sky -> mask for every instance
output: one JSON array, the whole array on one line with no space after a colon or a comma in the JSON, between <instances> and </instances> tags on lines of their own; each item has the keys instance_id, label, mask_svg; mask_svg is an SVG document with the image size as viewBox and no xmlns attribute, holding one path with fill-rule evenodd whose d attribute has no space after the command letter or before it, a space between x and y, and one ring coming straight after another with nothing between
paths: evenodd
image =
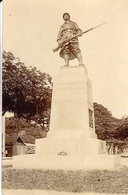
<instances>
[{"instance_id":1,"label":"sky","mask_svg":"<svg viewBox=\"0 0 128 195\"><path fill-rule=\"evenodd\" d=\"M121 118L125 115L128 115L128 21L127 23L128 15L128 0L37 0L19 0L21 1L13 0L3 0L3 49L6 51L10 51L23 62L28 66L36 67L43 72L49 73L53 80L56 76L60 66L64 66L64 60L60 58L58 52L55 53L51 50L58 45L56 41L58 32L60 27L64 22L62 17L63 13L67 12L71 15L71 20L76 22L80 28L84 31L97 25L105 22L106 24L86 34L79 38L79 41L84 63L88 71L89 78L91 79L93 87L93 101L103 105L105 107L112 113L114 117ZM69 62L71 66L78 64L77 59Z\"/></svg>"}]
</instances>

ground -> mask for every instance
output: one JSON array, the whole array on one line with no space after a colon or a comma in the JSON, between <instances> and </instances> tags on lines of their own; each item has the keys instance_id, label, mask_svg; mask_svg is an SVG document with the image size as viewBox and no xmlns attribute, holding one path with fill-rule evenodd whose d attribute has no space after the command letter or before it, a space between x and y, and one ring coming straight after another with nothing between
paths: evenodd
<instances>
[{"instance_id":1,"label":"ground","mask_svg":"<svg viewBox=\"0 0 128 195\"><path fill-rule=\"evenodd\" d=\"M3 173L2 180L3 189L30 189L51 190L59 191L72 192L88 192L107 193L128 194L128 167L124 167L116 171L110 171L106 170L102 171L101 170L79 171L66 171L60 170L56 171L48 170L18 170L10 168L6 169L3 169Z\"/></svg>"}]
</instances>

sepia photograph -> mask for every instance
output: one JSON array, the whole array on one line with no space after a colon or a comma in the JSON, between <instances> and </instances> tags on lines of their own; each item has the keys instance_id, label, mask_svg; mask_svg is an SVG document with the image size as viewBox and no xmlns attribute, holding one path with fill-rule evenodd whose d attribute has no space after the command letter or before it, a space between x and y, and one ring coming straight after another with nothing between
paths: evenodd
<instances>
[{"instance_id":1,"label":"sepia photograph","mask_svg":"<svg viewBox=\"0 0 128 195\"><path fill-rule=\"evenodd\" d=\"M1 69L1 98L2 102L1 121L1 162L2 166L1 171L1 195L116 195L123 194L128 195L128 20L128 0L31 0L5 0L0 2L2 13L1 28L2 26Z\"/></svg>"}]
</instances>

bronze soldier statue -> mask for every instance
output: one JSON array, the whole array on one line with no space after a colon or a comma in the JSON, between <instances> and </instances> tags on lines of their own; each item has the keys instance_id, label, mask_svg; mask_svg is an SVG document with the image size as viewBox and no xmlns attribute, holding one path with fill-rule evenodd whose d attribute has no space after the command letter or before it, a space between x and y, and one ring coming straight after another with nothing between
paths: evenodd
<instances>
[{"instance_id":1,"label":"bronze soldier statue","mask_svg":"<svg viewBox=\"0 0 128 195\"><path fill-rule=\"evenodd\" d=\"M60 50L60 55L65 61L65 66L69 66L69 60L74 60L72 59L77 58L79 62L79 65L83 65L82 57L80 47L79 49L78 36L82 36L82 31L75 22L71 21L70 19L70 15L68 13L64 13L63 16L64 21L65 21L63 25L61 26L59 31L57 40L59 45L61 45ZM72 39L68 42L66 42L67 39ZM71 38L75 36L75 38Z\"/></svg>"}]
</instances>

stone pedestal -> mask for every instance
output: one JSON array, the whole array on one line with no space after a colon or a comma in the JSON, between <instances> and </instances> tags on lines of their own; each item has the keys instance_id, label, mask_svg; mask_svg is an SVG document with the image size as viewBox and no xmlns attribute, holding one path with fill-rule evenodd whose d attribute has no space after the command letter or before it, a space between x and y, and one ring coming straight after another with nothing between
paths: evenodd
<instances>
[{"instance_id":1,"label":"stone pedestal","mask_svg":"<svg viewBox=\"0 0 128 195\"><path fill-rule=\"evenodd\" d=\"M62 150L68 154L92 154L105 153L106 145L104 141L98 140L95 133L94 118L93 104L92 93L92 85L90 79L89 81L87 70L85 66L68 67L64 67L60 68L58 76L56 78L53 89L52 106L51 110L50 131L48 134L48 139L43 141L38 139L37 142L36 153L45 153L45 151L40 151L40 148L45 148L44 144L48 143L55 147L48 148L48 153L57 154Z\"/></svg>"},{"instance_id":2,"label":"stone pedestal","mask_svg":"<svg viewBox=\"0 0 128 195\"><path fill-rule=\"evenodd\" d=\"M92 93L92 89L91 82L88 77L87 71L85 67L86 66L80 66L76 67L64 67L60 68L59 74L55 81L53 89L52 107L51 112L50 131L48 135L48 137L55 138L73 138L71 139L80 138L96 138L96 136L94 128L93 106ZM89 112L90 110L90 115L92 115L90 121L92 124L91 123L89 127Z\"/></svg>"},{"instance_id":3,"label":"stone pedestal","mask_svg":"<svg viewBox=\"0 0 128 195\"><path fill-rule=\"evenodd\" d=\"M13 164L14 168L32 168L55 169L68 169L72 170L79 169L108 169L116 167L119 165L119 158L113 158L113 156L108 156L106 153L106 143L103 141L97 139L95 132L94 117L91 80L89 80L87 70L84 66L77 66L75 67L61 67L54 83L53 89L52 106L51 110L50 129L49 133L47 138L41 139L36 139L36 151L35 155L31 155L16 157L14 157L14 162Z\"/></svg>"}]
</instances>

